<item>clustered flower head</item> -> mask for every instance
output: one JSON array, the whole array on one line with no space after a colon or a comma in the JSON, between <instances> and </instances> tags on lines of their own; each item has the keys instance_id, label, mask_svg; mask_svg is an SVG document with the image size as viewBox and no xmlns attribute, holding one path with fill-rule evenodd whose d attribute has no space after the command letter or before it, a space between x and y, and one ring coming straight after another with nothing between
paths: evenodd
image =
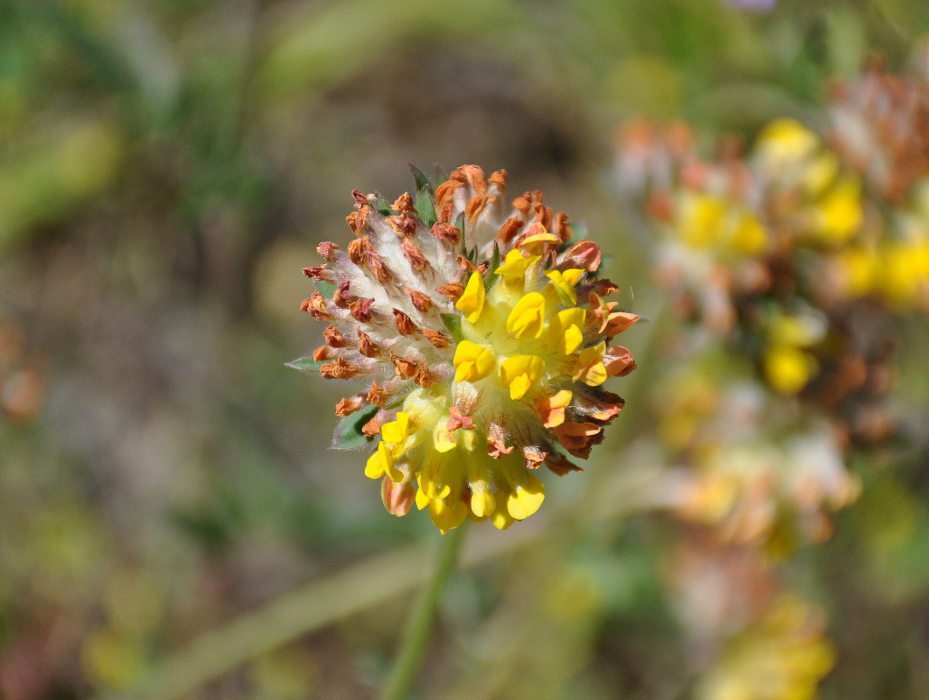
<instances>
[{"instance_id":1,"label":"clustered flower head","mask_svg":"<svg viewBox=\"0 0 929 700\"><path fill-rule=\"evenodd\" d=\"M671 291L680 315L698 323L703 341L715 338L748 352L771 390L786 397L798 396L839 420L852 441L873 442L884 438L894 427L882 399L894 382L889 362L893 347L891 328L911 314L929 312L929 137L919 117L929 110L929 87L923 72L897 79L870 70L857 82L835 89L832 132L825 139L793 119L778 119L763 129L746 155L726 141L711 160L699 157L690 128L680 123L664 129L641 121L624 127L617 156L617 172L622 190L640 201L659 237L657 268L659 282Z\"/></svg>"},{"instance_id":2,"label":"clustered flower head","mask_svg":"<svg viewBox=\"0 0 929 700\"><path fill-rule=\"evenodd\" d=\"M323 344L312 355L320 373L330 379L367 379L371 384L338 402L336 414L346 420L371 414L360 429L376 445L364 468L368 478L381 479L383 504L392 515L405 515L413 505L426 510L442 533L458 526L467 518L488 519L500 529L535 513L546 493L536 473L543 465L559 476L580 469L567 455L585 460L623 406L622 398L601 388L609 377L626 375L637 366L627 348L610 344L615 337L639 319L607 299L618 287L597 275L602 255L594 241L575 240L567 216L544 205L541 191L527 192L509 203L505 197L506 172L498 170L487 177L477 165L464 165L435 187L417 170L418 196L405 193L391 205L377 196L354 192L355 208L346 219L355 236L344 249L330 241L318 246L324 264L303 270L318 286L301 308L326 325Z\"/></svg>"}]
</instances>

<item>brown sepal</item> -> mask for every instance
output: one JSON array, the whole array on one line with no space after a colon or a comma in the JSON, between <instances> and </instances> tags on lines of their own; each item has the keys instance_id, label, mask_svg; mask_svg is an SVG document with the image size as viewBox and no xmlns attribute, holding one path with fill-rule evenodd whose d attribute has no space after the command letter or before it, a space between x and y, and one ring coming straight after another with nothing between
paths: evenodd
<instances>
[{"instance_id":1,"label":"brown sepal","mask_svg":"<svg viewBox=\"0 0 929 700\"><path fill-rule=\"evenodd\" d=\"M327 345L322 345L314 350L312 355L314 362L319 362L330 359L333 356L331 352L331 348Z\"/></svg>"},{"instance_id":2,"label":"brown sepal","mask_svg":"<svg viewBox=\"0 0 929 700\"><path fill-rule=\"evenodd\" d=\"M369 211L369 207L365 205L352 212L346 217L346 221L356 236L362 236L364 232L367 218Z\"/></svg>"},{"instance_id":3,"label":"brown sepal","mask_svg":"<svg viewBox=\"0 0 929 700\"><path fill-rule=\"evenodd\" d=\"M502 243L507 248L511 242L517 235L524 223L519 217L511 217L506 220L497 233L496 239Z\"/></svg>"}]
</instances>

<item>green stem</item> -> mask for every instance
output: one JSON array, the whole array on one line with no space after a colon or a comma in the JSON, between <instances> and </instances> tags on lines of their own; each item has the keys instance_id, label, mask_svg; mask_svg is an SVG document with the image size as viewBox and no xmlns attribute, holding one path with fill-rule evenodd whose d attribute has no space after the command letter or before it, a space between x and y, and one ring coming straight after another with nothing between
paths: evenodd
<instances>
[{"instance_id":1,"label":"green stem","mask_svg":"<svg viewBox=\"0 0 929 700\"><path fill-rule=\"evenodd\" d=\"M435 569L409 621L401 648L396 657L382 696L383 700L399 700L406 697L419 669L438 608L439 599L455 567L467 521L443 536L437 552Z\"/></svg>"}]
</instances>

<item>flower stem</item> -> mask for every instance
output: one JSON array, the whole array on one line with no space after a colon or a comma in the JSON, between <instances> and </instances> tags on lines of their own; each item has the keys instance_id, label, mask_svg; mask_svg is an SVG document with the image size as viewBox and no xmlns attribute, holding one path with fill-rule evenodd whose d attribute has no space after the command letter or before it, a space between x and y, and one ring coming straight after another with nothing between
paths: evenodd
<instances>
[{"instance_id":1,"label":"flower stem","mask_svg":"<svg viewBox=\"0 0 929 700\"><path fill-rule=\"evenodd\" d=\"M439 599L455 567L467 522L443 535L437 551L435 567L432 576L423 592L409 621L402 645L396 657L382 695L383 700L400 700L406 697L420 666L438 608Z\"/></svg>"}]
</instances>

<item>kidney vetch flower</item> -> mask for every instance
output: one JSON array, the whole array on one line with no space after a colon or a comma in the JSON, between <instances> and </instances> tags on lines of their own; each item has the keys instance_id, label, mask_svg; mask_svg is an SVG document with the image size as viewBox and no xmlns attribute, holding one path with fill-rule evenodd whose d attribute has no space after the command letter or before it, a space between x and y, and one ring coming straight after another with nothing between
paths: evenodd
<instances>
[{"instance_id":1,"label":"kidney vetch flower","mask_svg":"<svg viewBox=\"0 0 929 700\"><path fill-rule=\"evenodd\" d=\"M331 241L318 246L324 264L303 270L318 288L300 307L325 324L325 344L295 366L317 369L327 379L365 378L370 382L362 391L339 400L335 413L344 420L336 435L344 437L354 426L374 448L364 471L369 478L382 480L382 500L390 514L405 515L415 502L443 533L460 525L466 517L489 520L500 529L534 514L544 499L544 485L535 474L542 465L559 476L579 468L566 455L585 459L603 436L603 428L621 411L623 399L601 388L608 377L630 373L636 366L627 348L610 345L612 338L639 320L605 298L618 290L615 284L597 277L602 255L594 242L576 239L566 216L544 205L541 191L528 192L505 204L505 170L486 176L477 165L464 165L435 187L414 168L419 195L403 194L392 205L377 196L354 192L355 206L347 221L356 237L343 249Z\"/></svg>"}]
</instances>

